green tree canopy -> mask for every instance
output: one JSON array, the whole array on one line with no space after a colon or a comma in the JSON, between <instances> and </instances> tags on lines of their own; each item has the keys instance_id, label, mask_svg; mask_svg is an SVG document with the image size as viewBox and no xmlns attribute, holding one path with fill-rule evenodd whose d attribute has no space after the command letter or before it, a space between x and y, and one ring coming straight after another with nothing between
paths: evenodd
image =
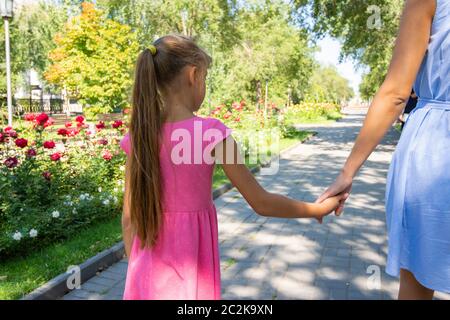
<instances>
[{"instance_id":1,"label":"green tree canopy","mask_svg":"<svg viewBox=\"0 0 450 320\"><path fill-rule=\"evenodd\" d=\"M307 99L324 102L334 102L339 103L351 99L354 95L354 90L349 86L349 81L340 75L334 66L324 66L326 67L317 66L314 70L310 83L310 87L308 91Z\"/></svg>"},{"instance_id":2,"label":"green tree canopy","mask_svg":"<svg viewBox=\"0 0 450 320\"><path fill-rule=\"evenodd\" d=\"M13 81L13 89L18 86L27 84L21 74L33 67L41 76L49 64L48 52L56 47L53 39L58 30L62 28L67 19L65 7L41 2L36 4L30 4L26 7L22 7L15 13L10 25L11 68ZM4 28L0 29L0 58L1 68L0 75L1 79L0 84L0 92L5 93L6 89L5 48L5 39Z\"/></svg>"},{"instance_id":3,"label":"green tree canopy","mask_svg":"<svg viewBox=\"0 0 450 320\"><path fill-rule=\"evenodd\" d=\"M56 36L55 40L57 47L49 53L52 62L45 74L47 81L67 90L85 106L87 114L105 113L126 107L129 93L132 82L131 71L137 57L139 47L137 42L135 33L131 32L130 27L106 18L102 11L95 9L92 3L83 3L81 15L71 18L65 26L62 32Z\"/></svg>"},{"instance_id":4,"label":"green tree canopy","mask_svg":"<svg viewBox=\"0 0 450 320\"><path fill-rule=\"evenodd\" d=\"M368 2L364 0L295 0L297 10L295 13L300 22L319 38L327 33L334 37L341 39L343 43L341 56L352 58L363 66L367 66L368 70L360 87L360 92L363 98L371 98L384 80L390 60L399 24L399 19L403 5L403 1L393 0L375 0ZM310 17L314 18L311 24Z\"/></svg>"}]
</instances>

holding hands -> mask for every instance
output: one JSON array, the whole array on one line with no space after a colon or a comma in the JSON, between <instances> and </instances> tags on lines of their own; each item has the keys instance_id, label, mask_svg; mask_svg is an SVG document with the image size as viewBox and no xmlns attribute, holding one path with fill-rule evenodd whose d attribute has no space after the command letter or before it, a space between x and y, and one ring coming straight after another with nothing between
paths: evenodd
<instances>
[{"instance_id":1,"label":"holding hands","mask_svg":"<svg viewBox=\"0 0 450 320\"><path fill-rule=\"evenodd\" d=\"M334 211L336 216L338 216L342 214L344 208L344 204L348 197L351 191L353 179L352 175L347 175L343 172L338 176L333 184L329 186L327 190L315 201L319 204L333 203L337 197L339 200L338 204L332 209L330 213ZM319 223L322 223L322 217L318 218Z\"/></svg>"}]
</instances>

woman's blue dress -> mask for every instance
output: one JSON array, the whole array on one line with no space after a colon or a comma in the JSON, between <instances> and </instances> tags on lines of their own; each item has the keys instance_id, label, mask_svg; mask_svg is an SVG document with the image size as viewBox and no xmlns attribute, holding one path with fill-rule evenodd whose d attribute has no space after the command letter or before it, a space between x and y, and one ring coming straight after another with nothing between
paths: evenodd
<instances>
[{"instance_id":1,"label":"woman's blue dress","mask_svg":"<svg viewBox=\"0 0 450 320\"><path fill-rule=\"evenodd\" d=\"M450 293L450 0L437 0L436 12L433 22L428 50L420 68L414 87L419 99L417 106L410 115L398 144L389 170L386 194L386 205L389 249L386 273L398 277L400 269L409 270L423 286L438 291Z\"/></svg>"}]
</instances>

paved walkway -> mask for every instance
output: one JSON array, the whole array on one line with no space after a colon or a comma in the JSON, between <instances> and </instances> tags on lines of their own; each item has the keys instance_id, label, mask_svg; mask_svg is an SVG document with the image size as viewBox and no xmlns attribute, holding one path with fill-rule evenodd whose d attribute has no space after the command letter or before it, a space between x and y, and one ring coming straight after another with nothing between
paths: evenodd
<instances>
[{"instance_id":1,"label":"paved walkway","mask_svg":"<svg viewBox=\"0 0 450 320\"><path fill-rule=\"evenodd\" d=\"M223 299L395 299L399 281L384 274L387 249L384 206L385 179L392 154L399 134L393 129L369 159L354 182L353 191L342 218L328 217L322 226L312 220L268 219L255 214L236 190L232 190L215 201L218 210L223 294ZM315 138L284 153L280 161L280 172L274 176L258 176L259 182L269 190L307 201L313 201L336 176L344 161L360 128L364 116L361 111L352 110L342 121L326 126L309 126L305 128L319 132ZM83 284L81 289L68 294L62 299L121 299L125 282L127 262L122 260ZM449 295L437 294L438 299L449 299ZM378 275L381 280L379 289L376 280Z\"/></svg>"}]
</instances>

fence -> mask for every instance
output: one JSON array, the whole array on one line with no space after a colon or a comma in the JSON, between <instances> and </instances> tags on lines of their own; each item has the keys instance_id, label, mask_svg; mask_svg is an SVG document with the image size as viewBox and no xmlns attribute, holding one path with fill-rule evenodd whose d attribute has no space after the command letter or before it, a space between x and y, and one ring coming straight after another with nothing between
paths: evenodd
<instances>
[{"instance_id":1,"label":"fence","mask_svg":"<svg viewBox=\"0 0 450 320\"><path fill-rule=\"evenodd\" d=\"M13 99L13 113L17 114L32 113L42 112L51 113L63 113L63 108L64 100L56 98L44 99L35 99L25 98L23 99ZM6 106L7 102L5 97L0 99L2 106Z\"/></svg>"}]
</instances>

